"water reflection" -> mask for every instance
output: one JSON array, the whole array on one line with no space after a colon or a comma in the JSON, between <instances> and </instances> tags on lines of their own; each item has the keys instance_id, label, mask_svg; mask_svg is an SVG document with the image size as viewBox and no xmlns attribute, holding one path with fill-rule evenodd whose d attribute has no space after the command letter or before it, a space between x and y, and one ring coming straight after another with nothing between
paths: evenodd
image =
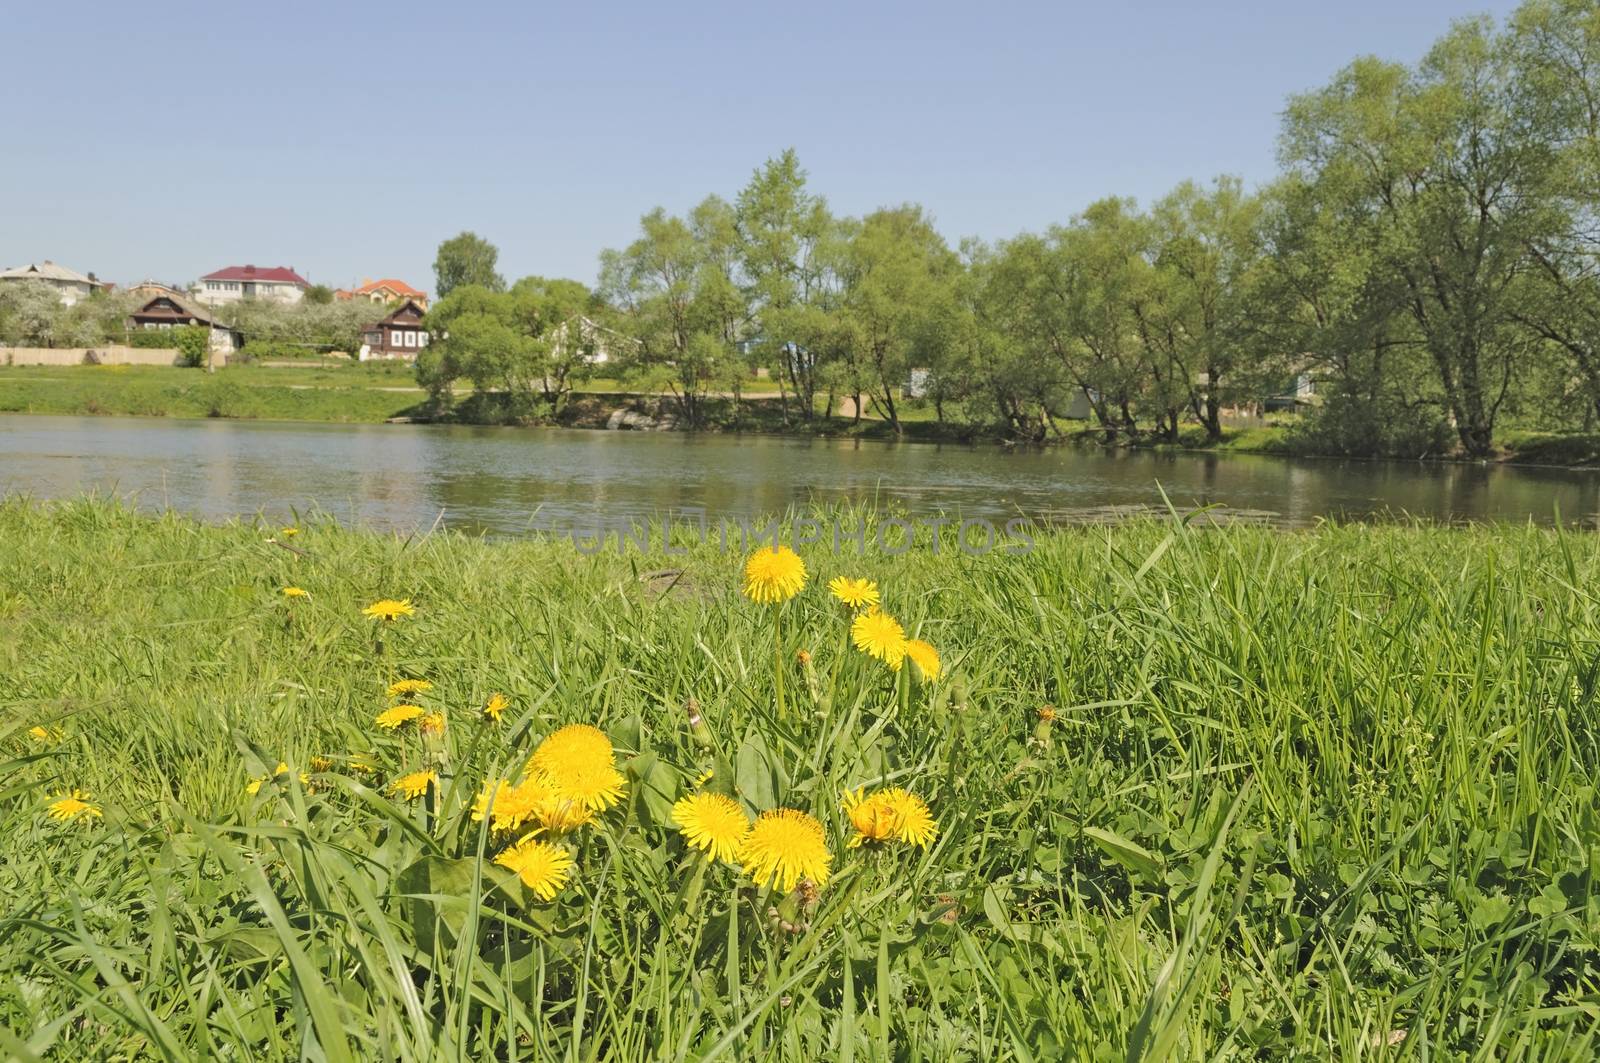
<instances>
[{"instance_id":1,"label":"water reflection","mask_svg":"<svg viewBox=\"0 0 1600 1063\"><path fill-rule=\"evenodd\" d=\"M1406 514L1446 521L1497 520L1551 522L1558 508L1564 520L1593 524L1600 505L1600 474L1574 470L1281 459L1258 456L869 443L856 440L816 440L424 426L340 426L236 422L40 417L0 415L0 490L57 498L95 489L133 495L144 507L177 507L211 519L260 512L276 519L317 507L346 522L397 530L446 525L500 534L594 526L701 507L714 518L746 518L813 501L874 500L901 505L914 514L1006 519L1017 514L1070 523L1165 507L1162 492L1180 509L1213 504L1229 515L1301 527L1328 516L1347 519Z\"/></svg>"}]
</instances>

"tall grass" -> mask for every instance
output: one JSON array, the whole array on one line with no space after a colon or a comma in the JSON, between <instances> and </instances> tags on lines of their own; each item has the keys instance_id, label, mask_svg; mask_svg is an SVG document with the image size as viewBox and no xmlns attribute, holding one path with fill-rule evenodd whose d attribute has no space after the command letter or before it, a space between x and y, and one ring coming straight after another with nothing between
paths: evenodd
<instances>
[{"instance_id":1,"label":"tall grass","mask_svg":"<svg viewBox=\"0 0 1600 1063\"><path fill-rule=\"evenodd\" d=\"M1600 823L1596 792L1600 542L1531 528L1326 527L1304 534L1153 523L1053 533L1024 556L925 550L860 558L806 549L812 582L783 617L787 688L788 713L775 710L772 613L737 596L737 558L700 545L683 556L581 555L564 541L480 542L450 534L397 539L307 520L293 539L251 524L210 527L90 502L0 506L0 1056L31 1058L610 1059L1587 1059L1600 1045ZM627 763L628 803L580 835L577 876L553 903L531 900L491 864L496 842L466 812L482 781L513 766L553 727L575 720L604 726ZM784 804L814 812L828 827L836 873L814 906L759 891L729 867L705 866L664 822L671 803L706 768L754 809ZM843 615L820 585L836 573L877 578L889 609L944 653L947 675L928 687L842 647ZM930 849L847 849L841 792L887 781L928 798L942 830ZM433 745L373 732L388 681L425 675L450 727ZM42 814L50 793L72 786L92 792L104 819L60 825ZM414 804L388 796L388 779L423 760L438 766L439 790ZM386 595L414 598L418 615L376 634L360 607ZM495 691L513 704L497 725L479 711ZM33 725L59 729L54 746L27 737ZM372 758L374 775L349 769L350 754ZM692 700L709 733L688 728Z\"/></svg>"}]
</instances>

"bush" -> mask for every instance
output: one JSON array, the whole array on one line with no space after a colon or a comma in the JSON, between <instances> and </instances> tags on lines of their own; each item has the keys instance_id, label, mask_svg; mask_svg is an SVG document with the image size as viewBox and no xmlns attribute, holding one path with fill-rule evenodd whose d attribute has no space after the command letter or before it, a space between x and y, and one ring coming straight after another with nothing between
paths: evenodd
<instances>
[{"instance_id":1,"label":"bush","mask_svg":"<svg viewBox=\"0 0 1600 1063\"><path fill-rule=\"evenodd\" d=\"M1456 437L1440 408L1431 404L1407 404L1392 396L1368 397L1335 391L1327 396L1324 402L1289 429L1288 448L1291 452L1338 456L1415 458L1446 455L1455 449Z\"/></svg>"},{"instance_id":2,"label":"bush","mask_svg":"<svg viewBox=\"0 0 1600 1063\"><path fill-rule=\"evenodd\" d=\"M140 329L134 331L129 335L127 345L137 349L147 349L176 348L176 342L173 330L159 329Z\"/></svg>"}]
</instances>

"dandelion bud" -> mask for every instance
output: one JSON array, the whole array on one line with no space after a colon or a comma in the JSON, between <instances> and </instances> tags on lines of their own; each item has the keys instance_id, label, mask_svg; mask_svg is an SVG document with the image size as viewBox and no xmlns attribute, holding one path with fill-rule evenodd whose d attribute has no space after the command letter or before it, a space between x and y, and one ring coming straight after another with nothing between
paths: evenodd
<instances>
[{"instance_id":1,"label":"dandelion bud","mask_svg":"<svg viewBox=\"0 0 1600 1063\"><path fill-rule=\"evenodd\" d=\"M685 701L685 709L692 739L701 749L711 749L713 745L712 736L701 714L698 701L692 697Z\"/></svg>"}]
</instances>

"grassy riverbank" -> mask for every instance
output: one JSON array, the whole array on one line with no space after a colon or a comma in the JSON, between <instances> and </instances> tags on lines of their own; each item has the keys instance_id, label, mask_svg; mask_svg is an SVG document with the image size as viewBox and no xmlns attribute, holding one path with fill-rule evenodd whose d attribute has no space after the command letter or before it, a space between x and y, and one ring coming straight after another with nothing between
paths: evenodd
<instances>
[{"instance_id":1,"label":"grassy riverbank","mask_svg":"<svg viewBox=\"0 0 1600 1063\"><path fill-rule=\"evenodd\" d=\"M397 418L476 424L506 424L507 415L481 396L464 398L450 414L440 418L429 408L409 366L398 363L232 366L214 374L166 367L0 367L0 413L248 419L344 423L378 423ZM722 396L706 400L713 431L799 436L840 436L889 441L1005 444L1004 432L938 421L926 404L907 404L901 409L902 431L898 435L882 418L821 417L805 422L786 412L770 381L755 381L740 402ZM1510 430L1501 435L1499 460L1510 463L1575 467L1600 466L1600 434L1554 433ZM568 428L604 428L611 412L625 407L653 414L672 410L668 397L630 392L619 380L592 380L569 398L561 423ZM1280 424L1228 429L1220 443L1208 444L1198 426L1186 430L1177 444L1138 444L1160 450L1319 456ZM1065 436L1052 441L1098 447L1100 434L1078 421L1062 425Z\"/></svg>"},{"instance_id":2,"label":"grassy riverbank","mask_svg":"<svg viewBox=\"0 0 1600 1063\"><path fill-rule=\"evenodd\" d=\"M483 542L446 534L406 540L307 522L291 538L280 529L144 518L103 503L8 504L0 516L0 994L0 1054L16 1058L659 1059L1592 1058L1600 1042L1600 832L1595 658L1600 645L1600 540L1529 529L1327 528L1303 534L1136 525L1042 536L1030 554L843 556L808 549L809 585L781 610L740 597L736 558L699 546L683 556L582 556L567 541ZM503 843L469 814L483 781L516 768L553 728L576 721L605 728L626 774L626 799L560 842L576 856L571 881L543 902L489 862ZM759 810L785 804L819 817L833 864L820 893L767 894L731 865L705 863L669 824L672 805L709 768L709 786ZM823 584L835 574L877 578L887 607L943 654L944 675L928 684L846 647L847 614ZM844 792L888 783L925 797L939 828L930 845L850 846ZM389 682L410 676L434 684L410 699L448 719L441 734L377 730ZM79 787L102 814L58 823L45 814L52 794ZM361 613L378 597L411 598L416 614L386 625ZM423 799L405 800L390 784L418 769L438 773ZM510 703L497 722L482 711L497 692Z\"/></svg>"}]
</instances>

